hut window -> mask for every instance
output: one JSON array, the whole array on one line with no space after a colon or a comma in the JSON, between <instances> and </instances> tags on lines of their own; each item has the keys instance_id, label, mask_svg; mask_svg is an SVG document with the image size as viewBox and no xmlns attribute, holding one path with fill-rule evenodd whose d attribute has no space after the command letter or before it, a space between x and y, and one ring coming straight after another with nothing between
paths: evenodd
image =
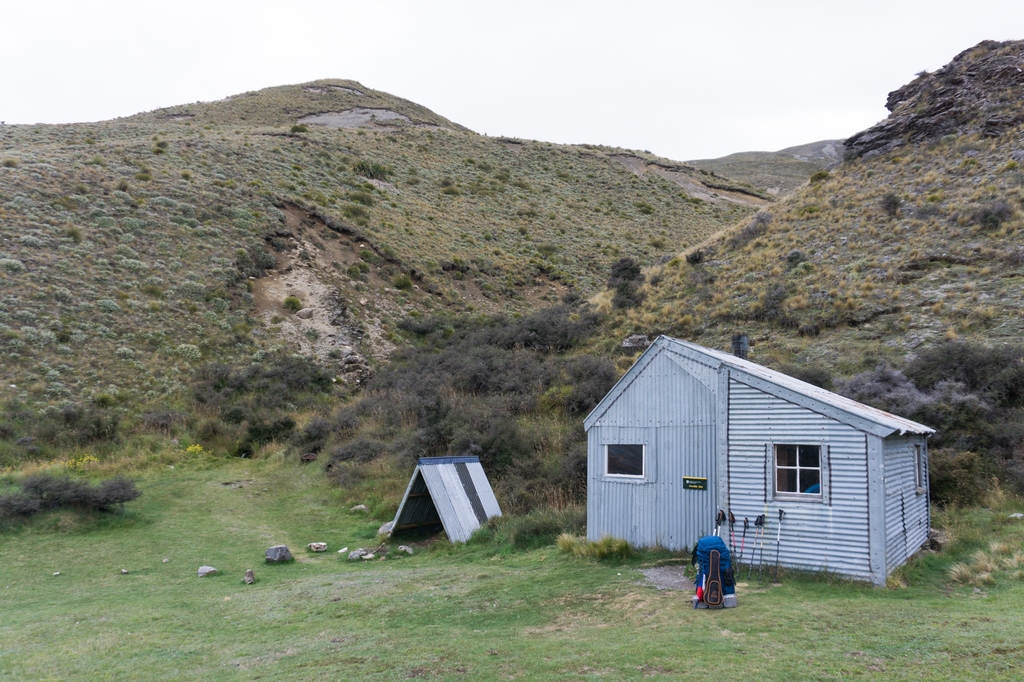
<instances>
[{"instance_id":1,"label":"hut window","mask_svg":"<svg viewBox=\"0 0 1024 682\"><path fill-rule=\"evenodd\" d=\"M915 443L914 448L915 482L919 492L921 492L925 489L926 477L925 473L926 469L922 451L921 445Z\"/></svg>"},{"instance_id":2,"label":"hut window","mask_svg":"<svg viewBox=\"0 0 1024 682\"><path fill-rule=\"evenodd\" d=\"M776 493L784 493L821 496L821 445L775 444L775 469Z\"/></svg>"},{"instance_id":3,"label":"hut window","mask_svg":"<svg viewBox=\"0 0 1024 682\"><path fill-rule=\"evenodd\" d=\"M645 447L641 444L608 444L606 448L606 474L612 476L621 476L644 477L644 462Z\"/></svg>"}]
</instances>

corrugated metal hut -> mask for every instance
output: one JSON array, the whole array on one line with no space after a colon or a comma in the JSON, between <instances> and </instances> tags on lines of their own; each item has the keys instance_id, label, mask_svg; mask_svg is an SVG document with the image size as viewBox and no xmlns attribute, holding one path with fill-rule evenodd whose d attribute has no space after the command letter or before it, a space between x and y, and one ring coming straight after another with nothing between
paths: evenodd
<instances>
[{"instance_id":1,"label":"corrugated metal hut","mask_svg":"<svg viewBox=\"0 0 1024 682\"><path fill-rule=\"evenodd\" d=\"M451 542L466 542L472 533L490 518L502 514L489 482L477 457L473 456L420 458L395 517L391 532L434 526L442 526Z\"/></svg>"},{"instance_id":2,"label":"corrugated metal hut","mask_svg":"<svg viewBox=\"0 0 1024 682\"><path fill-rule=\"evenodd\" d=\"M584 421L588 436L588 537L594 540L606 535L625 539L635 546L659 546L679 550L692 546L700 536L713 533L717 509L731 510L740 522L749 517L748 548L756 515L767 515L764 555L774 560L779 508L783 510L780 564L787 567L830 571L879 584L927 540L929 527L927 439L934 429L873 408L729 354L664 336L656 340Z\"/></svg>"}]
</instances>

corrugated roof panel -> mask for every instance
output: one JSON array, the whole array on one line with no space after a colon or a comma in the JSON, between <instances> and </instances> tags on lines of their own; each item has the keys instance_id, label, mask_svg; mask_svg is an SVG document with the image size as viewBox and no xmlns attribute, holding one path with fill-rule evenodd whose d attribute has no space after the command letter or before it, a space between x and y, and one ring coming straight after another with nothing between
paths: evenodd
<instances>
[{"instance_id":1,"label":"corrugated roof panel","mask_svg":"<svg viewBox=\"0 0 1024 682\"><path fill-rule=\"evenodd\" d=\"M755 363L724 352L711 349L670 337L664 337L672 343L713 358L730 367L746 373L782 388L801 394L811 399L900 433L931 434L936 430L921 424L861 403Z\"/></svg>"},{"instance_id":2,"label":"corrugated roof panel","mask_svg":"<svg viewBox=\"0 0 1024 682\"><path fill-rule=\"evenodd\" d=\"M420 459L406 493L395 517L394 526L396 530L421 523L440 522L452 542L465 542L481 524L480 511L484 517L483 521L493 516L500 516L501 512L491 487L477 457L440 457Z\"/></svg>"}]
</instances>

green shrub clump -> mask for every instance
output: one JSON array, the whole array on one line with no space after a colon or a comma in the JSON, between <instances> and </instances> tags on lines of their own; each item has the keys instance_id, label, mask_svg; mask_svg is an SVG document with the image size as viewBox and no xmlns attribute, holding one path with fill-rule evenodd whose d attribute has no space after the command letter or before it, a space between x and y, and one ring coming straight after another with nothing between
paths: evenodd
<instances>
[{"instance_id":1,"label":"green shrub clump","mask_svg":"<svg viewBox=\"0 0 1024 682\"><path fill-rule=\"evenodd\" d=\"M630 545L626 540L605 536L598 541L591 541L584 537L564 533L557 537L557 545L560 550L566 553L570 553L577 557L592 557L600 560L612 558L625 559L629 557L632 551Z\"/></svg>"},{"instance_id":2,"label":"green shrub clump","mask_svg":"<svg viewBox=\"0 0 1024 682\"><path fill-rule=\"evenodd\" d=\"M93 487L84 481L48 473L40 473L25 477L20 483L20 489L0 493L0 518L27 516L43 511L68 507L83 510L106 511L114 507L137 499L141 494L133 481L123 477L111 478Z\"/></svg>"},{"instance_id":3,"label":"green shrub clump","mask_svg":"<svg viewBox=\"0 0 1024 682\"><path fill-rule=\"evenodd\" d=\"M296 296L290 295L285 298L283 302L282 307L287 310L294 313L302 309L303 305L300 299Z\"/></svg>"}]
</instances>

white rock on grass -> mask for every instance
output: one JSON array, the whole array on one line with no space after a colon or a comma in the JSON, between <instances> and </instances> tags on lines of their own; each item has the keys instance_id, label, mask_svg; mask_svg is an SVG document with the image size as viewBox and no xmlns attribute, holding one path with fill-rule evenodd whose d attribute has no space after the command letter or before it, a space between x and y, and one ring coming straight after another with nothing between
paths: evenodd
<instances>
[{"instance_id":1,"label":"white rock on grass","mask_svg":"<svg viewBox=\"0 0 1024 682\"><path fill-rule=\"evenodd\" d=\"M325 552L327 549L327 543L323 542L312 542L307 545L308 549L313 552Z\"/></svg>"},{"instance_id":2,"label":"white rock on grass","mask_svg":"<svg viewBox=\"0 0 1024 682\"><path fill-rule=\"evenodd\" d=\"M367 506L363 504L359 504L354 506L350 508L350 511L354 511L365 512L369 511Z\"/></svg>"},{"instance_id":3,"label":"white rock on grass","mask_svg":"<svg viewBox=\"0 0 1024 682\"><path fill-rule=\"evenodd\" d=\"M399 545L397 549L398 549L398 551L407 553L407 554L411 555L413 554L413 550L411 547L403 545Z\"/></svg>"},{"instance_id":4,"label":"white rock on grass","mask_svg":"<svg viewBox=\"0 0 1024 682\"><path fill-rule=\"evenodd\" d=\"M198 570L198 576L199 578L216 575L218 572L216 568L211 566L201 566Z\"/></svg>"},{"instance_id":5,"label":"white rock on grass","mask_svg":"<svg viewBox=\"0 0 1024 682\"><path fill-rule=\"evenodd\" d=\"M360 548L353 551L348 554L348 560L353 561L357 561L366 555L367 551L362 548Z\"/></svg>"},{"instance_id":6,"label":"white rock on grass","mask_svg":"<svg viewBox=\"0 0 1024 682\"><path fill-rule=\"evenodd\" d=\"M390 521L382 525L378 530L378 535L389 535L391 534L394 522Z\"/></svg>"},{"instance_id":7,"label":"white rock on grass","mask_svg":"<svg viewBox=\"0 0 1024 682\"><path fill-rule=\"evenodd\" d=\"M375 554L371 553L366 553L362 555L361 559L365 560L369 560L375 558Z\"/></svg>"},{"instance_id":8,"label":"white rock on grass","mask_svg":"<svg viewBox=\"0 0 1024 682\"><path fill-rule=\"evenodd\" d=\"M348 548L349 549L347 546L343 548L337 551L339 552L337 553L342 554L348 552Z\"/></svg>"}]
</instances>

